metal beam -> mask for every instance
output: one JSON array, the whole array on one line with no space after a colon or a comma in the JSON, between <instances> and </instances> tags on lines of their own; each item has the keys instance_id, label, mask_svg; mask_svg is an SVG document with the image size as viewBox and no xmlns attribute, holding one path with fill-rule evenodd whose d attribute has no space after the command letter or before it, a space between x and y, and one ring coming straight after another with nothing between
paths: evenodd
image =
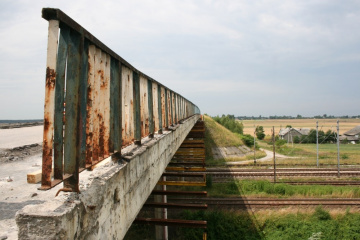
<instances>
[{"instance_id":1,"label":"metal beam","mask_svg":"<svg viewBox=\"0 0 360 240\"><path fill-rule=\"evenodd\" d=\"M136 224L156 225L169 226L189 227L194 228L207 228L207 221L186 220L178 219L162 219L144 218L136 218L134 222Z\"/></svg>"}]
</instances>

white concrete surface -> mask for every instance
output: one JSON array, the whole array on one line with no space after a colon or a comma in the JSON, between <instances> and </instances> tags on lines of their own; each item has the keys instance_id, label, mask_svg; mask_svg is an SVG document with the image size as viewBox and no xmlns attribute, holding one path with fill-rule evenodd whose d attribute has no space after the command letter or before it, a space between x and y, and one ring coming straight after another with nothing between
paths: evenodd
<instances>
[{"instance_id":1,"label":"white concrete surface","mask_svg":"<svg viewBox=\"0 0 360 240\"><path fill-rule=\"evenodd\" d=\"M11 129L0 129L0 149L3 148L7 149L36 143L41 143L43 140L43 126L34 126L32 127L15 128Z\"/></svg>"},{"instance_id":2,"label":"white concrete surface","mask_svg":"<svg viewBox=\"0 0 360 240\"><path fill-rule=\"evenodd\" d=\"M130 155L126 154L126 148L122 153L129 162L122 161L114 164L111 160L109 163L95 169L91 172L85 171L80 174L80 194L74 193L62 193L57 197L50 196L45 203L34 205L28 205L18 212L16 216L19 238L24 239L116 239L122 239L158 181L167 165L199 117L193 116L182 123L173 131L166 131L160 135L155 135L154 139L145 139L145 144L132 150Z\"/></svg>"},{"instance_id":3,"label":"white concrete surface","mask_svg":"<svg viewBox=\"0 0 360 240\"><path fill-rule=\"evenodd\" d=\"M41 186L39 184L27 184L27 174L41 169L41 160L42 162L41 154L37 154L20 161L5 163L0 164L0 236L7 236L7 240L13 239L17 239L18 229L15 220L15 213L27 204L31 204L40 203L49 199L54 198L57 190L62 187L62 183L50 191L40 191L36 189Z\"/></svg>"}]
</instances>

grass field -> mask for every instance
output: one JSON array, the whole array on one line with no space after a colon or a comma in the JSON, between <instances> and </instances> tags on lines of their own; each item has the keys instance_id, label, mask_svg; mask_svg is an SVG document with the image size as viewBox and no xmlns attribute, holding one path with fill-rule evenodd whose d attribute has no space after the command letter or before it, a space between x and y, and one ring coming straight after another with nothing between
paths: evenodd
<instances>
[{"instance_id":1,"label":"grass field","mask_svg":"<svg viewBox=\"0 0 360 240\"><path fill-rule=\"evenodd\" d=\"M316 165L316 144L286 144L280 148L276 148L276 152L288 156L297 158L287 158L283 159L281 158L277 160L277 164L296 165ZM360 144L340 144L340 165L360 164ZM337 144L319 144L319 165L337 164ZM268 150L272 150L272 145L268 145L265 141L258 141L259 146Z\"/></svg>"},{"instance_id":2,"label":"grass field","mask_svg":"<svg viewBox=\"0 0 360 240\"><path fill-rule=\"evenodd\" d=\"M208 191L208 196L213 197L239 197L244 196L249 197L260 197L283 198L353 198L360 198L360 188L357 186L333 186L329 185L325 186L321 185L292 185L281 183L274 184L266 180L235 180L225 183L213 183L211 188Z\"/></svg>"},{"instance_id":3,"label":"grass field","mask_svg":"<svg viewBox=\"0 0 360 240\"><path fill-rule=\"evenodd\" d=\"M244 134L249 134L253 135L254 131L254 125L258 126L259 125L264 127L265 132L266 136L271 134L271 130L274 125L275 128L275 134L279 133L280 128L285 128L286 125L290 125L295 128L305 128L316 129L316 121L320 122L319 123L319 128L325 132L328 130L336 131L337 119L267 119L263 120L242 120L244 127ZM339 130L341 134L359 125L360 125L360 119L339 119Z\"/></svg>"},{"instance_id":4,"label":"grass field","mask_svg":"<svg viewBox=\"0 0 360 240\"><path fill-rule=\"evenodd\" d=\"M216 166L225 165L226 162L242 161L246 160L253 159L253 155L250 151L248 155L223 159L214 159L212 155L212 148L217 147L225 147L240 146L244 145L240 135L232 132L212 119L211 117L205 115L204 118L206 126L205 139L206 160L208 166ZM257 158L261 158L266 156L265 152L257 150L256 155Z\"/></svg>"},{"instance_id":5,"label":"grass field","mask_svg":"<svg viewBox=\"0 0 360 240\"><path fill-rule=\"evenodd\" d=\"M289 212L289 209L274 211L266 210L253 213L248 213L244 211L236 211L228 212L219 210L215 211L184 211L182 217L189 220L206 220L208 225L208 240L218 239L235 240L239 239L258 240L307 240L317 240L360 239L359 225L360 221L360 214L349 211L336 212L327 210L319 206L314 210L305 212L301 209L296 209ZM201 240L203 229L189 228L179 228L179 238L172 239L184 240L186 239Z\"/></svg>"},{"instance_id":6,"label":"grass field","mask_svg":"<svg viewBox=\"0 0 360 240\"><path fill-rule=\"evenodd\" d=\"M223 126L219 124L210 117L204 114L204 118L206 126L206 137L205 141L208 141L211 147L222 147L237 146L244 145L243 141L238 136L227 129Z\"/></svg>"}]
</instances>

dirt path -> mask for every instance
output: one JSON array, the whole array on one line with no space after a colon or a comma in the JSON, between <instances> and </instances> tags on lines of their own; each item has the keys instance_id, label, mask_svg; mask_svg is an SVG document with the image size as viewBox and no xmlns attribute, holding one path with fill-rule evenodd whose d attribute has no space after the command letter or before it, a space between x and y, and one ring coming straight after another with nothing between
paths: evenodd
<instances>
[{"instance_id":1,"label":"dirt path","mask_svg":"<svg viewBox=\"0 0 360 240\"><path fill-rule=\"evenodd\" d=\"M264 151L266 154L266 156L262 158L258 159L256 159L257 162L261 162L270 161L273 159L273 152L265 149L261 149L260 147L260 150ZM226 165L244 165L255 162L253 161L255 160L246 160L246 161L228 162L227 161ZM275 156L277 158L297 158L295 157L291 157L284 155L276 153Z\"/></svg>"}]
</instances>

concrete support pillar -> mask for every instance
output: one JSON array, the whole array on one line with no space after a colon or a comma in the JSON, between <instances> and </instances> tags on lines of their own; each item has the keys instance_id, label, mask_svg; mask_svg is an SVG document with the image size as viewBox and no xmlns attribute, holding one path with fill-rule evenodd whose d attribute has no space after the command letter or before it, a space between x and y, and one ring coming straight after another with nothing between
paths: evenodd
<instances>
[{"instance_id":1,"label":"concrete support pillar","mask_svg":"<svg viewBox=\"0 0 360 240\"><path fill-rule=\"evenodd\" d=\"M166 226L155 226L155 234L156 240L168 240L168 227ZM167 219L167 208L155 208L155 218L160 219ZM157 202L166 203L167 201L167 196L165 195L155 195L154 197L154 201ZM166 190L166 185L158 185L154 188L157 190ZM166 177L162 177L162 181L166 181Z\"/></svg>"}]
</instances>

